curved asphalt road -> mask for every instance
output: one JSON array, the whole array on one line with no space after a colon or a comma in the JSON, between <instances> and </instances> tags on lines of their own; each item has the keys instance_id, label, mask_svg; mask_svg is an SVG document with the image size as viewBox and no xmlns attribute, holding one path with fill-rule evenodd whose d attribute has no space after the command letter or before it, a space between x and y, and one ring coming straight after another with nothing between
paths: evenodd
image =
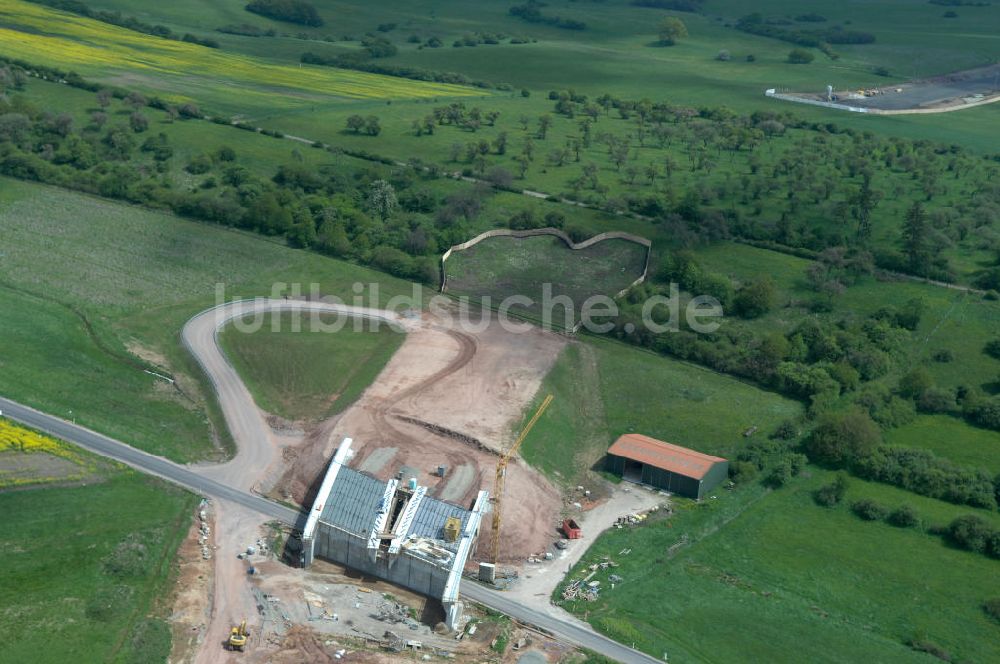
<instances>
[{"instance_id":1,"label":"curved asphalt road","mask_svg":"<svg viewBox=\"0 0 1000 664\"><path fill-rule=\"evenodd\" d=\"M183 341L212 379L227 422L240 446L236 458L226 463L193 471L187 467L147 453L81 426L0 397L0 414L6 417L142 471L179 485L198 494L236 503L300 530L308 515L250 493L248 479L267 468L275 451L266 434L266 427L247 389L218 346L216 333L225 323L235 318L266 311L292 311L315 310L376 319L401 327L402 319L390 312L317 302L259 299L227 303L201 313L186 323L182 335ZM626 664L650 664L658 660L575 624L520 605L499 592L473 582L466 582L460 592L467 598L548 632L559 638Z\"/></svg>"}]
</instances>

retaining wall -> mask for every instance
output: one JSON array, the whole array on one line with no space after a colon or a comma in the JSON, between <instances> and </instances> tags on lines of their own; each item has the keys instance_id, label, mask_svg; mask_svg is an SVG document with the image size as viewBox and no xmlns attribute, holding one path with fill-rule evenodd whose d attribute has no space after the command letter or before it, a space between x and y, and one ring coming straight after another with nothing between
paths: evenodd
<instances>
[{"instance_id":1,"label":"retaining wall","mask_svg":"<svg viewBox=\"0 0 1000 664\"><path fill-rule=\"evenodd\" d=\"M872 115L897 115L945 113L988 104L1000 101L1000 95L989 96L976 101L937 107L926 108L882 109L874 107L864 107L850 106L838 103L813 99L767 91L765 96L787 101L830 108L837 110L864 113Z\"/></svg>"},{"instance_id":2,"label":"retaining wall","mask_svg":"<svg viewBox=\"0 0 1000 664\"><path fill-rule=\"evenodd\" d=\"M837 110L864 113L872 113L872 109L862 107L850 106L834 102L818 100L789 95L769 91L765 92L765 96L771 97L776 99L811 105L829 108Z\"/></svg>"}]
</instances>

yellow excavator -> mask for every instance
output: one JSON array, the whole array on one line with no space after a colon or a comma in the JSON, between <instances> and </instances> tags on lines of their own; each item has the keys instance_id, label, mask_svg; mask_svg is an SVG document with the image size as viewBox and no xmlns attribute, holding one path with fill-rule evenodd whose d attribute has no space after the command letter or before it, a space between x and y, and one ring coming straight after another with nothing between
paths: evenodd
<instances>
[{"instance_id":1,"label":"yellow excavator","mask_svg":"<svg viewBox=\"0 0 1000 664\"><path fill-rule=\"evenodd\" d=\"M239 626L233 626L227 644L227 649L243 652L251 632L247 628L247 620L245 618Z\"/></svg>"}]
</instances>

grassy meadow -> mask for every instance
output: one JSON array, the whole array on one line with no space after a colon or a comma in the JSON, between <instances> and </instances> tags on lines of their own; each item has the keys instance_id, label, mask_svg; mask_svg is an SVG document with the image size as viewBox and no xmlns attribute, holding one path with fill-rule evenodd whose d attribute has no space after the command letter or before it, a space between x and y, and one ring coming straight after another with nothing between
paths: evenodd
<instances>
[{"instance_id":1,"label":"grassy meadow","mask_svg":"<svg viewBox=\"0 0 1000 664\"><path fill-rule=\"evenodd\" d=\"M920 415L912 422L887 432L887 443L928 449L937 455L948 459L957 464L983 469L993 475L1000 473L1000 437L994 432L974 427L958 419L944 415Z\"/></svg>"},{"instance_id":2,"label":"grassy meadow","mask_svg":"<svg viewBox=\"0 0 1000 664\"><path fill-rule=\"evenodd\" d=\"M537 320L547 317L544 304L547 297L555 304L569 297L571 304L569 312L565 306L553 307L548 325L571 328L578 322L583 304L589 297L597 295L612 297L629 286L642 275L648 248L630 241L619 239L606 240L582 249L570 249L560 237L543 235L524 238L501 236L486 239L467 249L454 252L444 264L448 294L460 297L467 296L496 307L502 306L504 299L512 294L522 294L533 300L529 306L518 304L510 307L510 312Z\"/></svg>"},{"instance_id":3,"label":"grassy meadow","mask_svg":"<svg viewBox=\"0 0 1000 664\"><path fill-rule=\"evenodd\" d=\"M0 611L5 616L0 626L4 661L64 662L68 661L137 662L165 661L170 649L170 629L165 616L174 555L188 528L197 498L161 481L142 476L137 471L107 467L84 483L0 492L0 508L5 516L0 548L5 563L0 567Z\"/></svg>"},{"instance_id":4,"label":"grassy meadow","mask_svg":"<svg viewBox=\"0 0 1000 664\"><path fill-rule=\"evenodd\" d=\"M994 661L999 655L995 626L979 607L997 593L984 581L995 575L996 561L950 547L939 538L914 529L895 528L884 523L861 521L844 505L831 509L815 505L810 492L831 479L828 473L818 472L779 491L769 492L759 487L734 493L720 491L717 499L698 504L683 501L671 520L658 519L636 529L610 530L596 541L570 578L585 576L586 566L608 555L620 566L612 571L625 579L611 590L606 571L593 578L603 585L599 601L567 603L565 607L584 617L600 631L658 657L666 654L671 661L704 661L847 662L867 660L887 662L928 662L934 659L907 646L911 639L934 642L955 661ZM931 523L944 523L967 510L882 486L852 481L846 501L873 497L891 506L909 503ZM666 549L686 538L688 543L669 555Z\"/></svg>"},{"instance_id":5,"label":"grassy meadow","mask_svg":"<svg viewBox=\"0 0 1000 664\"><path fill-rule=\"evenodd\" d=\"M574 484L588 470L602 470L601 462L608 447L621 433L640 433L714 455L732 457L747 441L742 432L756 425L764 437L784 421L799 418L803 409L797 402L699 366L650 353L614 341L590 338L568 345L539 389L539 395L552 394L557 398L521 448L523 457L562 484Z\"/></svg>"},{"instance_id":6,"label":"grassy meadow","mask_svg":"<svg viewBox=\"0 0 1000 664\"><path fill-rule=\"evenodd\" d=\"M344 319L342 328L334 332L318 327L311 329L313 317L305 314L270 314L261 318L260 329L246 333L233 325L227 326L220 335L221 345L247 384L257 403L262 409L289 420L319 420L341 412L354 402L374 379L402 343L404 335L383 325L377 330L355 329L350 319ZM321 315L316 318L321 325L333 327L341 324L337 316Z\"/></svg>"},{"instance_id":7,"label":"grassy meadow","mask_svg":"<svg viewBox=\"0 0 1000 664\"><path fill-rule=\"evenodd\" d=\"M77 422L155 453L183 462L219 454L227 436L198 369L180 345L179 331L188 318L216 302L216 284L224 284L225 298L271 295L273 283L317 284L321 294L337 294L349 300L353 283L379 283L382 298L410 292L407 285L384 274L283 246L258 236L178 219L174 216L29 183L0 179L0 232L5 238L0 296L7 314L0 322L0 354L4 359L0 390L8 397ZM175 387L144 372L146 368L175 377Z\"/></svg>"},{"instance_id":8,"label":"grassy meadow","mask_svg":"<svg viewBox=\"0 0 1000 664\"><path fill-rule=\"evenodd\" d=\"M612 93L634 94L652 89L675 90L714 99L721 88L742 101L759 96L764 88L808 83L815 78L829 76L837 80L871 81L871 67L882 64L898 77L924 77L976 66L996 54L995 35L1000 28L1000 14L994 6L968 7L955 19L942 19L943 8L916 0L867 2L863 14L854 7L784 0L765 0L750 8L735 0L707 0L700 15L633 6L626 0L589 3L555 0L546 4L545 13L580 19L588 25L584 31L562 30L542 24L528 23L507 13L514 0L484 0L474 3L448 3L437 0L389 0L376 4L315 2L325 25L316 28L279 22L245 12L239 0L223 0L206 5L188 0L153 9L138 0L103 0L94 6L122 11L151 22L162 22L178 30L196 29L203 35L228 24L247 23L279 33L277 38L255 38L215 33L223 48L253 53L277 41L277 52L297 57L296 48L318 52L357 49L360 37L389 22L396 27L384 35L396 43L400 53L388 60L436 70L457 71L533 89L547 89L555 78L563 79L563 87L592 91L599 86ZM841 58L835 62L820 54L811 66L797 67L783 63L792 45L740 32L730 26L740 17L754 10L774 19L790 17L813 10L829 20L813 28L848 22L848 28L872 32L877 36L876 44L835 47ZM690 36L671 48L656 47L656 22L664 15L679 16L687 25ZM475 32L492 32L523 39L529 43L454 47L451 43ZM406 41L412 34L422 38L439 37L442 48L428 48ZM728 49L734 57L730 64L713 60L720 49ZM549 63L544 69L528 65L540 61ZM752 53L756 62L739 63Z\"/></svg>"}]
</instances>

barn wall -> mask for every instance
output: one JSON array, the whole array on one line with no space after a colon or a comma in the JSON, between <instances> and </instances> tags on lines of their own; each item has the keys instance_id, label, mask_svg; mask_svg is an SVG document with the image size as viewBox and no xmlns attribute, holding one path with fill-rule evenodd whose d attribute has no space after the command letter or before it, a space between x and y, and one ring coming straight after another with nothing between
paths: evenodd
<instances>
[{"instance_id":1,"label":"barn wall","mask_svg":"<svg viewBox=\"0 0 1000 664\"><path fill-rule=\"evenodd\" d=\"M728 479L728 461L722 461L714 464L702 480L701 493L700 498L708 494L720 484Z\"/></svg>"},{"instance_id":2,"label":"barn wall","mask_svg":"<svg viewBox=\"0 0 1000 664\"><path fill-rule=\"evenodd\" d=\"M605 466L606 470L621 476L624 474L625 464L625 458L610 454L606 456Z\"/></svg>"},{"instance_id":3,"label":"barn wall","mask_svg":"<svg viewBox=\"0 0 1000 664\"><path fill-rule=\"evenodd\" d=\"M645 484L686 497L698 498L699 486L698 480L649 465L643 464L642 479Z\"/></svg>"},{"instance_id":4,"label":"barn wall","mask_svg":"<svg viewBox=\"0 0 1000 664\"><path fill-rule=\"evenodd\" d=\"M679 495L695 499L701 499L721 483L728 478L728 461L714 463L702 481L645 464L642 465L642 483ZM604 466L607 471L614 473L620 477L624 475L627 458L607 453Z\"/></svg>"}]
</instances>

